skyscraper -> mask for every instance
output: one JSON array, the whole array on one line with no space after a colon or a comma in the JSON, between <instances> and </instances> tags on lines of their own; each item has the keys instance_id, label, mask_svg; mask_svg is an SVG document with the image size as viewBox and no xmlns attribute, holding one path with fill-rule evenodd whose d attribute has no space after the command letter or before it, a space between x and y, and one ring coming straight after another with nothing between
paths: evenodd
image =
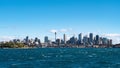
<instances>
[{"instance_id":1,"label":"skyscraper","mask_svg":"<svg viewBox=\"0 0 120 68\"><path fill-rule=\"evenodd\" d=\"M57 33L55 31L55 43L56 41L56 37Z\"/></svg>"},{"instance_id":2,"label":"skyscraper","mask_svg":"<svg viewBox=\"0 0 120 68\"><path fill-rule=\"evenodd\" d=\"M112 39L110 39L110 45L112 45Z\"/></svg>"},{"instance_id":3,"label":"skyscraper","mask_svg":"<svg viewBox=\"0 0 120 68\"><path fill-rule=\"evenodd\" d=\"M89 36L89 42L91 46L93 43L93 33L90 33Z\"/></svg>"},{"instance_id":4,"label":"skyscraper","mask_svg":"<svg viewBox=\"0 0 120 68\"><path fill-rule=\"evenodd\" d=\"M76 39L73 35L73 37L71 37L69 41L70 41L70 44L76 44L77 38Z\"/></svg>"},{"instance_id":5,"label":"skyscraper","mask_svg":"<svg viewBox=\"0 0 120 68\"><path fill-rule=\"evenodd\" d=\"M87 35L83 37L83 43L84 45L88 45L88 36Z\"/></svg>"},{"instance_id":6,"label":"skyscraper","mask_svg":"<svg viewBox=\"0 0 120 68\"><path fill-rule=\"evenodd\" d=\"M96 44L99 45L99 39L100 39L98 34L97 36L96 34Z\"/></svg>"},{"instance_id":7,"label":"skyscraper","mask_svg":"<svg viewBox=\"0 0 120 68\"><path fill-rule=\"evenodd\" d=\"M25 41L26 45L27 44L29 43L29 38L30 37L26 36Z\"/></svg>"},{"instance_id":8,"label":"skyscraper","mask_svg":"<svg viewBox=\"0 0 120 68\"><path fill-rule=\"evenodd\" d=\"M60 39L56 39L56 44L59 46L61 42L61 40Z\"/></svg>"},{"instance_id":9,"label":"skyscraper","mask_svg":"<svg viewBox=\"0 0 120 68\"><path fill-rule=\"evenodd\" d=\"M107 38L103 38L103 45L107 45L108 43L108 39Z\"/></svg>"},{"instance_id":10,"label":"skyscraper","mask_svg":"<svg viewBox=\"0 0 120 68\"><path fill-rule=\"evenodd\" d=\"M82 34L81 32L78 36L78 40L81 45L82 42Z\"/></svg>"},{"instance_id":11,"label":"skyscraper","mask_svg":"<svg viewBox=\"0 0 120 68\"><path fill-rule=\"evenodd\" d=\"M48 43L49 39L48 41L48 36L45 36L44 41L46 43Z\"/></svg>"},{"instance_id":12,"label":"skyscraper","mask_svg":"<svg viewBox=\"0 0 120 68\"><path fill-rule=\"evenodd\" d=\"M66 44L66 35L65 33L63 37L64 39L64 44Z\"/></svg>"}]
</instances>

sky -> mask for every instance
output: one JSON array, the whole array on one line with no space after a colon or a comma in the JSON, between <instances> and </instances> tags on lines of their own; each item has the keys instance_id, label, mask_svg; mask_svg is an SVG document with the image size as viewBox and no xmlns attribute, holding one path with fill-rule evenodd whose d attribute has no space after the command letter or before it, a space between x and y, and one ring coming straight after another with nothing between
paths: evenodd
<instances>
[{"instance_id":1,"label":"sky","mask_svg":"<svg viewBox=\"0 0 120 68\"><path fill-rule=\"evenodd\" d=\"M75 34L76 38L79 33L83 33L84 35L90 33L94 33L94 35L98 34L101 36L102 36L113 39L113 43L120 43L120 33L119 29L120 23L120 0L0 0L0 40L9 40L15 38L19 38L21 39L27 37L25 36L29 36L31 38L37 37L41 39L41 41L44 41L44 36L49 36L49 39L52 40L54 39L54 34L53 32L57 31L57 36L58 38L62 38L64 33L67 34L68 37L74 36Z\"/></svg>"}]
</instances>

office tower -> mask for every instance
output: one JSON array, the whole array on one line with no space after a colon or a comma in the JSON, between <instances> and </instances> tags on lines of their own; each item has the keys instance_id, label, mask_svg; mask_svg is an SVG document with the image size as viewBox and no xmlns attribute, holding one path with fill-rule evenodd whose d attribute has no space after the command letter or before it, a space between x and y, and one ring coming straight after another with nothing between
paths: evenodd
<instances>
[{"instance_id":1,"label":"office tower","mask_svg":"<svg viewBox=\"0 0 120 68\"><path fill-rule=\"evenodd\" d=\"M63 37L64 39L64 44L66 44L66 35L65 33Z\"/></svg>"},{"instance_id":2,"label":"office tower","mask_svg":"<svg viewBox=\"0 0 120 68\"><path fill-rule=\"evenodd\" d=\"M58 46L60 45L61 41L60 39L56 39L56 42Z\"/></svg>"},{"instance_id":3,"label":"office tower","mask_svg":"<svg viewBox=\"0 0 120 68\"><path fill-rule=\"evenodd\" d=\"M25 39L25 44L27 44L28 46L29 42L29 37L27 35Z\"/></svg>"},{"instance_id":4,"label":"office tower","mask_svg":"<svg viewBox=\"0 0 120 68\"><path fill-rule=\"evenodd\" d=\"M76 44L77 40L74 36L70 38L69 43L72 44Z\"/></svg>"},{"instance_id":5,"label":"office tower","mask_svg":"<svg viewBox=\"0 0 120 68\"><path fill-rule=\"evenodd\" d=\"M38 39L39 48L40 47L42 47L40 39Z\"/></svg>"},{"instance_id":6,"label":"office tower","mask_svg":"<svg viewBox=\"0 0 120 68\"><path fill-rule=\"evenodd\" d=\"M96 34L96 45L99 45L99 39L100 39L98 34L97 36Z\"/></svg>"},{"instance_id":7,"label":"office tower","mask_svg":"<svg viewBox=\"0 0 120 68\"><path fill-rule=\"evenodd\" d=\"M34 41L34 42L38 42L38 38L36 37Z\"/></svg>"},{"instance_id":8,"label":"office tower","mask_svg":"<svg viewBox=\"0 0 120 68\"><path fill-rule=\"evenodd\" d=\"M102 46L103 42L102 39L104 38L100 37L99 44L101 44Z\"/></svg>"},{"instance_id":9,"label":"office tower","mask_svg":"<svg viewBox=\"0 0 120 68\"><path fill-rule=\"evenodd\" d=\"M83 37L83 43L84 45L88 45L88 39L87 35Z\"/></svg>"},{"instance_id":10,"label":"office tower","mask_svg":"<svg viewBox=\"0 0 120 68\"><path fill-rule=\"evenodd\" d=\"M38 47L41 47L42 46L41 43L40 39L39 39L36 37L34 41L34 45Z\"/></svg>"},{"instance_id":11,"label":"office tower","mask_svg":"<svg viewBox=\"0 0 120 68\"><path fill-rule=\"evenodd\" d=\"M112 45L112 39L110 39L110 45Z\"/></svg>"},{"instance_id":12,"label":"office tower","mask_svg":"<svg viewBox=\"0 0 120 68\"><path fill-rule=\"evenodd\" d=\"M61 39L61 44L65 44L63 39L62 41Z\"/></svg>"},{"instance_id":13,"label":"office tower","mask_svg":"<svg viewBox=\"0 0 120 68\"><path fill-rule=\"evenodd\" d=\"M29 37L27 35L25 40L28 41Z\"/></svg>"},{"instance_id":14,"label":"office tower","mask_svg":"<svg viewBox=\"0 0 120 68\"><path fill-rule=\"evenodd\" d=\"M93 33L90 33L89 36L89 43L92 44L93 44Z\"/></svg>"},{"instance_id":15,"label":"office tower","mask_svg":"<svg viewBox=\"0 0 120 68\"><path fill-rule=\"evenodd\" d=\"M46 43L48 43L49 42L48 37L49 36L45 36L44 41Z\"/></svg>"},{"instance_id":16,"label":"office tower","mask_svg":"<svg viewBox=\"0 0 120 68\"><path fill-rule=\"evenodd\" d=\"M56 41L56 37L57 33L55 31L55 43Z\"/></svg>"},{"instance_id":17,"label":"office tower","mask_svg":"<svg viewBox=\"0 0 120 68\"><path fill-rule=\"evenodd\" d=\"M80 45L82 42L82 34L81 32L78 36L78 41Z\"/></svg>"},{"instance_id":18,"label":"office tower","mask_svg":"<svg viewBox=\"0 0 120 68\"><path fill-rule=\"evenodd\" d=\"M112 44L112 39L108 39L107 41L108 41L107 45L109 48Z\"/></svg>"},{"instance_id":19,"label":"office tower","mask_svg":"<svg viewBox=\"0 0 120 68\"><path fill-rule=\"evenodd\" d=\"M103 38L102 43L103 41L103 45L107 45L108 43L108 39L107 38Z\"/></svg>"}]
</instances>

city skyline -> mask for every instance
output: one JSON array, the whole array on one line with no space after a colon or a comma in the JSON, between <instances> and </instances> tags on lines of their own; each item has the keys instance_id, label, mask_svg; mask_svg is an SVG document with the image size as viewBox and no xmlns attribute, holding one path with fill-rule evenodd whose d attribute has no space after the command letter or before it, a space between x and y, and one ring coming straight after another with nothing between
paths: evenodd
<instances>
[{"instance_id":1,"label":"city skyline","mask_svg":"<svg viewBox=\"0 0 120 68\"><path fill-rule=\"evenodd\" d=\"M31 38L28 36L27 35L24 39L20 40L22 39L14 39L9 41L3 42L5 41L0 42L1 48L3 47L39 47L37 48L42 47L78 47L76 48L81 47L94 47L96 48L101 47L105 48L106 47L120 47L116 45L120 45L118 44L113 44L112 39L109 39L105 37L102 37L98 35L93 36L95 35L93 33L89 33L89 37L88 35L83 36L81 32L78 36L78 37L73 36L71 37L67 40L66 38L67 38L66 34L63 34L63 38L61 39L57 38L57 34L55 31L54 35L55 35L54 41L49 39L49 37L47 36L44 37L44 43L42 43L40 38L36 37L35 38ZM12 43L13 45L13 46L11 45ZM17 43L17 46L16 45Z\"/></svg>"},{"instance_id":2,"label":"city skyline","mask_svg":"<svg viewBox=\"0 0 120 68\"><path fill-rule=\"evenodd\" d=\"M29 41L29 43L32 42L38 42L39 40L39 42L44 44L45 43L53 43L60 42L62 44L71 44L76 45L74 44L79 45L105 45L111 42L111 46L113 44L113 40L106 37L104 37L99 35L95 35L92 33L87 34L89 35L83 35L82 33L78 34L77 38L75 35L74 35L69 38L68 39L66 33L65 35L64 33L62 38L58 38L57 36L57 32L55 32L54 35L54 40L52 40L48 37L50 36L44 36L44 42L41 42L41 38L37 38L39 37L32 38L28 36L25 37L27 38L21 38L23 39L17 38L15 38L8 41L0 41L3 42L10 42L11 41L16 42L14 41L19 42L24 42L28 44ZM86 43L88 44L83 44Z\"/></svg>"},{"instance_id":3,"label":"city skyline","mask_svg":"<svg viewBox=\"0 0 120 68\"><path fill-rule=\"evenodd\" d=\"M119 43L120 41L120 33L119 29L120 23L120 8L119 10L120 5L120 1L118 0L38 0L0 0L0 10L1 8L0 15L0 32L1 30L0 37L0 41L4 40L8 40L16 38L23 38L26 36L30 36L31 38L38 37L40 38L43 43L44 41L44 36L48 36L52 39L54 39L54 32L58 32L57 37L63 37L63 34L67 34L68 36L66 37L72 37L70 36L76 35L76 36L80 33L84 33L82 34L86 35L89 33L97 34L101 36L104 36L108 38L113 39L113 43Z\"/></svg>"}]
</instances>

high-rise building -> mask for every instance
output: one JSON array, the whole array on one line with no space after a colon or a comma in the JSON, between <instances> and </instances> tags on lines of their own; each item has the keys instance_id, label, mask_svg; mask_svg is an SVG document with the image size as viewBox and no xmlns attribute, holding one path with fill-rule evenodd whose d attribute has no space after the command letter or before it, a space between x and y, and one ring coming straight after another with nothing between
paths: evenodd
<instances>
[{"instance_id":1,"label":"high-rise building","mask_svg":"<svg viewBox=\"0 0 120 68\"><path fill-rule=\"evenodd\" d=\"M108 43L108 39L107 38L103 38L102 43L103 45L107 45Z\"/></svg>"},{"instance_id":2,"label":"high-rise building","mask_svg":"<svg viewBox=\"0 0 120 68\"><path fill-rule=\"evenodd\" d=\"M102 40L103 40L102 36L101 38L100 36L99 44L101 44L102 46L103 42Z\"/></svg>"},{"instance_id":3,"label":"high-rise building","mask_svg":"<svg viewBox=\"0 0 120 68\"><path fill-rule=\"evenodd\" d=\"M90 33L89 36L89 42L92 43L93 43L93 33Z\"/></svg>"},{"instance_id":4,"label":"high-rise building","mask_svg":"<svg viewBox=\"0 0 120 68\"><path fill-rule=\"evenodd\" d=\"M107 42L108 40L107 46L110 47L112 46L112 39L108 39Z\"/></svg>"},{"instance_id":5,"label":"high-rise building","mask_svg":"<svg viewBox=\"0 0 120 68\"><path fill-rule=\"evenodd\" d=\"M42 47L40 39L38 39L38 43L39 45L37 46Z\"/></svg>"},{"instance_id":6,"label":"high-rise building","mask_svg":"<svg viewBox=\"0 0 120 68\"><path fill-rule=\"evenodd\" d=\"M64 44L66 44L66 35L65 33L63 37L64 39Z\"/></svg>"},{"instance_id":7,"label":"high-rise building","mask_svg":"<svg viewBox=\"0 0 120 68\"><path fill-rule=\"evenodd\" d=\"M26 45L27 44L29 43L29 38L30 37L26 36L25 41Z\"/></svg>"},{"instance_id":8,"label":"high-rise building","mask_svg":"<svg viewBox=\"0 0 120 68\"><path fill-rule=\"evenodd\" d=\"M60 39L56 39L56 42L58 46L60 45L61 41Z\"/></svg>"},{"instance_id":9,"label":"high-rise building","mask_svg":"<svg viewBox=\"0 0 120 68\"><path fill-rule=\"evenodd\" d=\"M38 42L38 38L36 36L34 42Z\"/></svg>"},{"instance_id":10,"label":"high-rise building","mask_svg":"<svg viewBox=\"0 0 120 68\"><path fill-rule=\"evenodd\" d=\"M82 42L82 34L81 32L78 36L78 41L80 45Z\"/></svg>"},{"instance_id":11,"label":"high-rise building","mask_svg":"<svg viewBox=\"0 0 120 68\"><path fill-rule=\"evenodd\" d=\"M84 45L88 45L88 36L87 35L83 37L83 43Z\"/></svg>"},{"instance_id":12,"label":"high-rise building","mask_svg":"<svg viewBox=\"0 0 120 68\"><path fill-rule=\"evenodd\" d=\"M55 31L55 43L56 41L56 37L57 33Z\"/></svg>"},{"instance_id":13,"label":"high-rise building","mask_svg":"<svg viewBox=\"0 0 120 68\"><path fill-rule=\"evenodd\" d=\"M77 40L77 38L75 38L74 36L70 38L69 43L72 44L76 44Z\"/></svg>"},{"instance_id":14,"label":"high-rise building","mask_svg":"<svg viewBox=\"0 0 120 68\"><path fill-rule=\"evenodd\" d=\"M100 39L98 34L97 36L96 34L96 44L99 45L99 39Z\"/></svg>"},{"instance_id":15,"label":"high-rise building","mask_svg":"<svg viewBox=\"0 0 120 68\"><path fill-rule=\"evenodd\" d=\"M49 42L48 37L49 36L45 36L44 41L46 43L48 43Z\"/></svg>"},{"instance_id":16,"label":"high-rise building","mask_svg":"<svg viewBox=\"0 0 120 68\"><path fill-rule=\"evenodd\" d=\"M110 39L110 45L112 45L112 39Z\"/></svg>"}]
</instances>

